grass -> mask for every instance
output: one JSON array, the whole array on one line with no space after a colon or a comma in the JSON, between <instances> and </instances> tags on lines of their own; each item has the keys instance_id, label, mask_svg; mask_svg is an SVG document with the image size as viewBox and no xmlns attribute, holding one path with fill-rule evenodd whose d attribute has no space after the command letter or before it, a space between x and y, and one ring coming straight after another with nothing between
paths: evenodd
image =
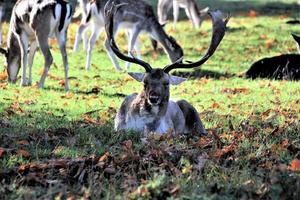
<instances>
[{"instance_id":1,"label":"grass","mask_svg":"<svg viewBox=\"0 0 300 200\"><path fill-rule=\"evenodd\" d=\"M103 48L103 33L93 51L91 71L87 72L84 69L86 55L82 49L77 55L71 51L77 25L73 23L70 28L68 48L71 80L70 91L65 93L62 86L63 72L62 60L54 42L52 46L54 64L46 81L46 88L42 90L31 87L21 88L17 85L7 85L5 81L0 82L0 142L0 199L63 199L67 198L116 199L128 198L137 199L232 199L251 198L274 199L295 199L300 195L299 184L299 167L295 162L300 159L299 120L300 83L296 82L268 80L263 79L247 80L241 76L254 61L263 57L295 52L296 48L289 33L300 34L299 27L284 24L290 15L248 17L247 15L233 17L228 24L230 28L216 53L200 70L181 70L174 74L189 77L188 81L171 89L171 96L175 99L185 98L196 107L209 133L206 138L177 136L151 137L148 143L142 143L140 133L123 133L113 131L113 118L125 95L142 90L142 86L128 77L125 73L118 72L114 69ZM177 39L183 47L187 60L195 60L202 56L209 45L211 29L210 21L206 20L200 30L192 31L190 22L184 21L178 22L178 32L171 31L171 25L167 25L166 30ZM170 62L162 50L154 52L147 37L141 36L143 58L154 66L162 67ZM39 80L43 62L39 52L34 63L34 81ZM117 40L120 47L124 50L127 43L121 33ZM138 66L132 66L132 71L142 71ZM7 33L7 23L3 32Z\"/></svg>"}]
</instances>

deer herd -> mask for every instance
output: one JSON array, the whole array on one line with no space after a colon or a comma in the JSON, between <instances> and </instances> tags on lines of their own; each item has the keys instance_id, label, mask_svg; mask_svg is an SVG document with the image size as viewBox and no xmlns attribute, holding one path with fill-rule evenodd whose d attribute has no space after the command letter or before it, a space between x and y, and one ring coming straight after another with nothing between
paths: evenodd
<instances>
[{"instance_id":1,"label":"deer herd","mask_svg":"<svg viewBox=\"0 0 300 200\"><path fill-rule=\"evenodd\" d=\"M116 70L122 70L117 58L126 61L126 69L129 70L130 63L134 63L145 69L145 73L128 73L131 77L144 85L142 92L132 94L126 97L117 113L115 120L115 130L132 130L145 133L155 132L161 134L168 132L177 133L189 133L207 135L206 131L195 108L185 100L174 101L170 99L170 85L177 85L183 82L184 78L171 75L169 71L182 68L193 68L201 66L212 56L222 40L225 34L229 17L223 18L221 11L212 11L207 7L200 10L195 0L158 0L157 17L151 5L142 0L79 0L82 16L80 24L77 30L73 51L78 52L80 42L83 41L83 47L87 53L86 64L86 70L90 70L92 50L101 32L105 30L106 36L104 47ZM69 2L62 0L18 0L13 7L9 25L6 48L0 48L0 52L5 56L9 83L16 83L21 68L21 86L27 86L32 84L32 68L34 56L38 48L42 51L44 62L44 68L38 85L39 89L44 87L45 81L53 59L50 49L49 38L55 38L58 42L63 62L65 78L64 86L66 91L69 90L68 77L68 57L66 49L67 35L68 28L74 11ZM184 51L176 40L165 32L163 25L166 21L168 12L173 6L173 27L175 31L180 7L184 9L194 28L199 28L204 16L208 15L213 23L211 42L206 54L196 62L183 62ZM155 49L157 43L161 44L171 63L163 68L154 68L148 63L142 60L140 53L138 37L141 33L147 33ZM120 51L115 41L115 36L120 29L124 29L128 38L128 53L124 54ZM2 16L5 9L5 3L0 0L0 25ZM91 28L91 33L89 39L86 32ZM2 32L0 27L0 42L2 42Z\"/></svg>"}]
</instances>

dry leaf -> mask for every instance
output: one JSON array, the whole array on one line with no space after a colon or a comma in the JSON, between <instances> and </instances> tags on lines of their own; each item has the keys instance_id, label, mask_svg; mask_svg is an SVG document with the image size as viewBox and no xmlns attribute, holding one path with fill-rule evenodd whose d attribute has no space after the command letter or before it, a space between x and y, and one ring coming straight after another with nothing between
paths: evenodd
<instances>
[{"instance_id":1,"label":"dry leaf","mask_svg":"<svg viewBox=\"0 0 300 200\"><path fill-rule=\"evenodd\" d=\"M6 151L4 148L0 148L0 158L1 158L5 155Z\"/></svg>"},{"instance_id":2,"label":"dry leaf","mask_svg":"<svg viewBox=\"0 0 300 200\"><path fill-rule=\"evenodd\" d=\"M105 162L108 158L109 154L110 156L109 152L106 152L104 155L99 158L99 162Z\"/></svg>"},{"instance_id":3,"label":"dry leaf","mask_svg":"<svg viewBox=\"0 0 300 200\"><path fill-rule=\"evenodd\" d=\"M6 71L2 72L0 72L0 81L7 80L7 76L8 78Z\"/></svg>"},{"instance_id":4,"label":"dry leaf","mask_svg":"<svg viewBox=\"0 0 300 200\"><path fill-rule=\"evenodd\" d=\"M29 144L30 143L26 140L20 140L22 141L18 141L17 144L19 145L28 146Z\"/></svg>"},{"instance_id":5,"label":"dry leaf","mask_svg":"<svg viewBox=\"0 0 300 200\"><path fill-rule=\"evenodd\" d=\"M299 171L300 169L300 160L299 159L295 159L293 160L292 160L290 164L289 169L293 171Z\"/></svg>"},{"instance_id":6,"label":"dry leaf","mask_svg":"<svg viewBox=\"0 0 300 200\"><path fill-rule=\"evenodd\" d=\"M29 152L25 150L20 149L20 150L17 151L17 155L21 156L25 158L29 158L30 156Z\"/></svg>"},{"instance_id":7,"label":"dry leaf","mask_svg":"<svg viewBox=\"0 0 300 200\"><path fill-rule=\"evenodd\" d=\"M221 108L220 107L220 105L219 104L215 102L216 103L213 103L211 107L215 109Z\"/></svg>"},{"instance_id":8,"label":"dry leaf","mask_svg":"<svg viewBox=\"0 0 300 200\"><path fill-rule=\"evenodd\" d=\"M252 18L257 17L257 12L253 10L250 10L248 14L249 17L254 17Z\"/></svg>"}]
</instances>

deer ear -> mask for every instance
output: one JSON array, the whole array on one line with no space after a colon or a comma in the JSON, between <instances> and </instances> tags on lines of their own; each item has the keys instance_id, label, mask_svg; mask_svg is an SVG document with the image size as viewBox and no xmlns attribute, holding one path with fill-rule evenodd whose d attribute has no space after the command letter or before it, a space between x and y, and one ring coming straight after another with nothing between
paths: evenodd
<instances>
[{"instance_id":1,"label":"deer ear","mask_svg":"<svg viewBox=\"0 0 300 200\"><path fill-rule=\"evenodd\" d=\"M137 73L129 72L128 74L133 78L138 81L141 82L143 81L145 74L143 73Z\"/></svg>"},{"instance_id":2,"label":"deer ear","mask_svg":"<svg viewBox=\"0 0 300 200\"><path fill-rule=\"evenodd\" d=\"M178 85L183 82L186 81L186 78L178 77L179 76L174 76L170 75L170 84L173 85Z\"/></svg>"}]
</instances>

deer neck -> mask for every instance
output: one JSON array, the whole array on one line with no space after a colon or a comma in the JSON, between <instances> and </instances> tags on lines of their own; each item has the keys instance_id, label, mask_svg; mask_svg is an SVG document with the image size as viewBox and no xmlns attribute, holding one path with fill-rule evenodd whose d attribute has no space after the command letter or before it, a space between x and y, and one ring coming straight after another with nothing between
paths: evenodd
<instances>
[{"instance_id":1,"label":"deer neck","mask_svg":"<svg viewBox=\"0 0 300 200\"><path fill-rule=\"evenodd\" d=\"M173 52L172 47L169 45L173 43L172 42L169 38L169 37L165 32L162 27L158 22L154 22L154 25L152 27L151 33L154 38L155 39L159 42L160 42L164 49L167 53L169 55L171 55Z\"/></svg>"}]
</instances>

